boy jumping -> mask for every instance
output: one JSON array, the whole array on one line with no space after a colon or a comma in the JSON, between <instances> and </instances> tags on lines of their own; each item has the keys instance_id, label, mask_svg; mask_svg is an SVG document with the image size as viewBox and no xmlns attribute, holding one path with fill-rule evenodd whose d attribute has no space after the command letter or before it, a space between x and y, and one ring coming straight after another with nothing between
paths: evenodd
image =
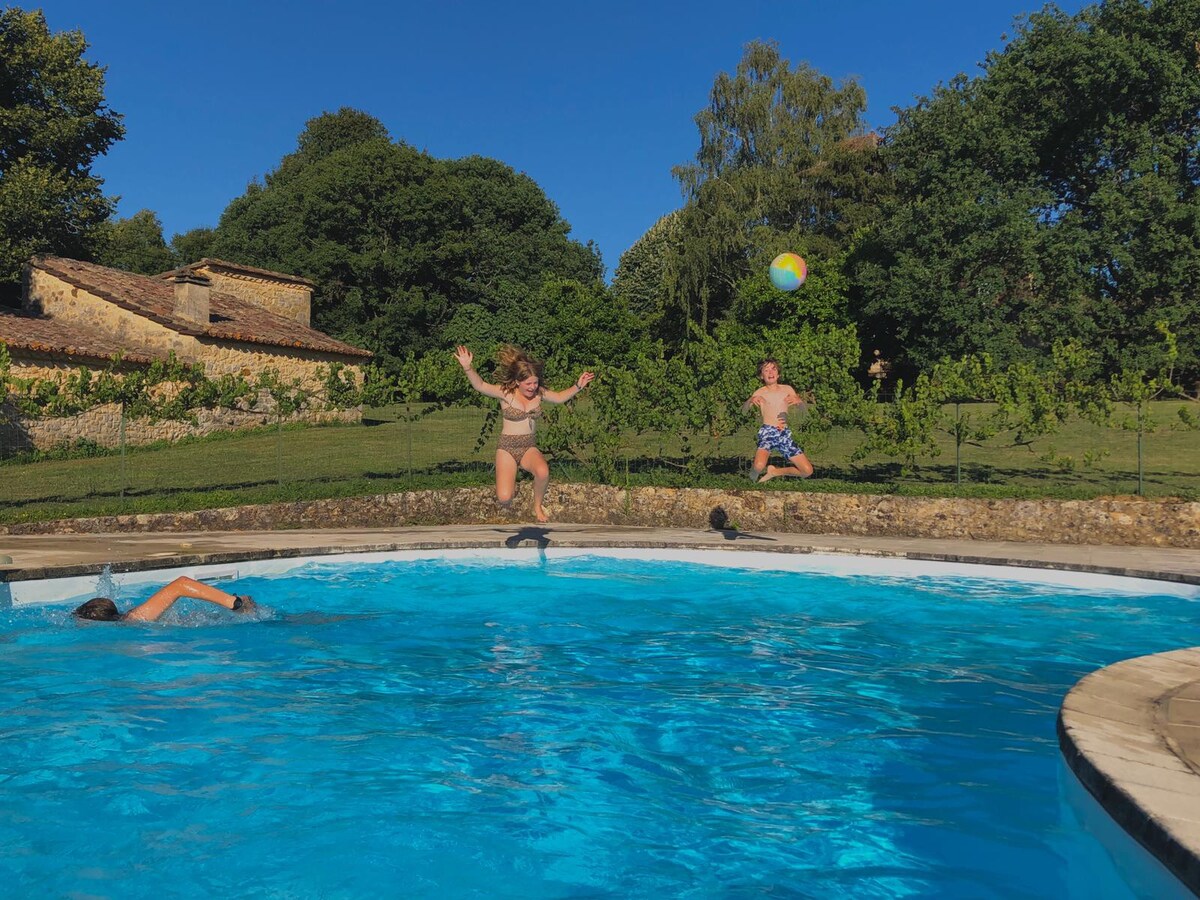
<instances>
[{"instance_id":1,"label":"boy jumping","mask_svg":"<svg viewBox=\"0 0 1200 900\"><path fill-rule=\"evenodd\" d=\"M758 374L764 385L753 393L742 407L743 413L754 405L761 411L763 423L757 434L757 447L750 474L752 480L762 483L777 477L796 477L807 478L813 474L814 469L802 450L795 442L786 418L788 407L807 404L790 385L779 383L779 367L777 361L768 358L760 364ZM776 451L789 460L791 466L781 467L768 464L771 451Z\"/></svg>"}]
</instances>

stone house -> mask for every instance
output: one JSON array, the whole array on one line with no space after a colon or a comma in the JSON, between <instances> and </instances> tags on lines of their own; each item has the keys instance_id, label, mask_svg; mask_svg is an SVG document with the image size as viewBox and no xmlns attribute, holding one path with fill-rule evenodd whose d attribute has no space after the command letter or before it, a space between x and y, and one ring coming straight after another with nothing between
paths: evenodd
<instances>
[{"instance_id":1,"label":"stone house","mask_svg":"<svg viewBox=\"0 0 1200 900\"><path fill-rule=\"evenodd\" d=\"M15 378L53 377L80 367L103 369L115 353L123 352L123 367L136 369L173 353L182 361L200 363L210 378L234 373L251 379L268 369L315 390L321 388L321 372L337 362L361 380L362 367L372 355L310 327L312 282L302 278L208 258L157 277L142 276L86 262L40 255L26 265L21 312L0 310L0 340L9 351ZM69 420L39 419L22 421L10 413L0 419L0 453L24 449L47 449L83 438L108 447L117 443L119 410L101 407ZM126 422L126 441L131 444L176 439L185 435L265 424L269 414L266 410L199 411L200 424ZM361 419L361 411L310 410L298 417L315 421Z\"/></svg>"}]
</instances>

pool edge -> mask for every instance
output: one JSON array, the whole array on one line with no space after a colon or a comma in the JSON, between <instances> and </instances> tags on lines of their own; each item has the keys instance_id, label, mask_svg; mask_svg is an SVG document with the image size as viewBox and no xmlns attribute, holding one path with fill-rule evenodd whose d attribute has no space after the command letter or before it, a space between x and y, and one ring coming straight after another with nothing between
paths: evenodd
<instances>
[{"instance_id":1,"label":"pool edge","mask_svg":"<svg viewBox=\"0 0 1200 900\"><path fill-rule=\"evenodd\" d=\"M1200 752L1200 648L1188 648L1127 659L1088 674L1068 692L1058 712L1057 731L1061 752L1070 770L1117 824L1161 862L1190 891L1200 897Z\"/></svg>"},{"instance_id":2,"label":"pool edge","mask_svg":"<svg viewBox=\"0 0 1200 900\"><path fill-rule=\"evenodd\" d=\"M72 565L0 565L0 583L98 574L108 567L115 573L299 557L414 550L463 549L513 549L521 547L668 549L718 549L724 551L760 551L785 554L822 554L864 556L930 562L1001 566L1126 577L1200 586L1200 566L1154 564L1136 556L1138 565L1094 562L1075 545L1032 545L905 539L892 542L813 535L787 535L788 540L771 544L738 542L759 539L761 535L728 532L629 528L600 528L593 526L559 526L550 540L543 535L549 529L487 526L461 526L451 529L458 536L438 536L357 540L355 531L330 532L351 538L342 544L286 540L299 532L226 532L224 536L246 539L247 546L218 550L140 554L129 546L102 558ZM1200 560L1200 553L1154 548L1120 548L1126 554L1139 550ZM105 535L65 536L54 536L58 543L110 537ZM283 538L282 546L264 546L255 539L267 535ZM1025 552L1028 547L1053 550L1056 558ZM223 534L211 532L194 536L197 542ZM121 535L131 545L137 544L136 536ZM194 537L188 533L174 533L171 539ZM380 536L389 533L382 530L362 533ZM960 549L930 549L958 544ZM486 539L478 535L485 531L494 533ZM639 531L656 536L636 536ZM1118 548L1108 548L1116 556Z\"/></svg>"}]
</instances>

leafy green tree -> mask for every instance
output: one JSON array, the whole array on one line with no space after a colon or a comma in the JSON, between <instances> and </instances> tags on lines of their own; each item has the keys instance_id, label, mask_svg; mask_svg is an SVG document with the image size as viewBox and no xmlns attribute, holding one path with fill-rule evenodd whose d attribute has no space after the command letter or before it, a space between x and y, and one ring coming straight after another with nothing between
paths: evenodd
<instances>
[{"instance_id":1,"label":"leafy green tree","mask_svg":"<svg viewBox=\"0 0 1200 900\"><path fill-rule=\"evenodd\" d=\"M390 142L389 132L382 122L366 113L349 107L343 107L333 113L326 112L307 121L305 129L298 138L297 150L283 158L278 169L267 175L267 185L276 185L286 181L314 163L318 162L341 150L369 141L380 140Z\"/></svg>"},{"instance_id":2,"label":"leafy green tree","mask_svg":"<svg viewBox=\"0 0 1200 900\"><path fill-rule=\"evenodd\" d=\"M107 107L104 96L104 68L84 60L87 43L79 30L50 34L43 12L9 8L0 10L0 294L14 295L23 263L32 255L45 252L90 259L94 251L96 230L112 213L113 203L101 193L102 180L91 173L92 162L125 134L118 115Z\"/></svg>"},{"instance_id":3,"label":"leafy green tree","mask_svg":"<svg viewBox=\"0 0 1200 900\"><path fill-rule=\"evenodd\" d=\"M310 120L293 153L261 184L254 184L224 212L209 250L217 257L306 276L316 282L312 316L316 327L377 353L383 366L397 371L406 356L448 346L444 333L453 321L456 336L464 336L464 320L504 314L516 297L536 293L547 274L592 284L602 272L595 252L569 239L569 227L533 180L496 161L479 157L443 161L388 139L382 125L364 114L345 109Z\"/></svg>"},{"instance_id":4,"label":"leafy green tree","mask_svg":"<svg viewBox=\"0 0 1200 900\"><path fill-rule=\"evenodd\" d=\"M215 236L214 228L198 227L182 233L175 234L170 243L173 266L183 266L214 255L210 252Z\"/></svg>"},{"instance_id":5,"label":"leafy green tree","mask_svg":"<svg viewBox=\"0 0 1200 900\"><path fill-rule=\"evenodd\" d=\"M772 328L799 331L804 324L841 326L849 322L848 301L849 280L845 272L846 252L837 252L823 257L809 250L805 241L799 238L792 240L771 234L762 228L759 249L751 256L755 263L750 273L738 283L730 312L732 321L751 328ZM769 261L787 248L802 254L808 265L808 277L801 288L790 292L780 291L769 281Z\"/></svg>"},{"instance_id":6,"label":"leafy green tree","mask_svg":"<svg viewBox=\"0 0 1200 900\"><path fill-rule=\"evenodd\" d=\"M728 311L740 283L761 260L761 246L773 235L778 248L801 241L818 255L834 255L845 248L857 232L875 219L877 198L888 190L888 180L879 158L876 137L865 132L865 92L853 79L840 86L804 63L793 68L773 43L751 42L734 74L718 74L707 107L695 116L701 139L695 161L674 169L688 200L680 216L678 251L668 256L666 286L687 320L707 332Z\"/></svg>"},{"instance_id":7,"label":"leafy green tree","mask_svg":"<svg viewBox=\"0 0 1200 900\"><path fill-rule=\"evenodd\" d=\"M144 275L156 275L174 267L174 256L164 240L161 223L157 215L149 210L141 210L130 218L106 222L98 231L98 262L107 266Z\"/></svg>"},{"instance_id":8,"label":"leafy green tree","mask_svg":"<svg viewBox=\"0 0 1200 900\"><path fill-rule=\"evenodd\" d=\"M667 281L668 256L679 251L681 211L676 210L660 218L621 257L614 273L612 295L631 312L642 320L651 334L657 337L681 333L684 327L682 320L673 314L679 308L671 303Z\"/></svg>"},{"instance_id":9,"label":"leafy green tree","mask_svg":"<svg viewBox=\"0 0 1200 900\"><path fill-rule=\"evenodd\" d=\"M1111 376L1105 390L1106 398L1109 402L1109 422L1124 430L1137 432L1137 494L1144 495L1144 437L1157 430L1161 423L1153 415L1151 401L1167 396L1180 397L1185 396L1175 378L1179 352L1178 338L1164 320L1156 324L1160 339L1157 356L1151 370L1126 368ZM1193 411L1181 407L1171 427L1183 430L1194 430L1200 426L1200 422Z\"/></svg>"},{"instance_id":10,"label":"leafy green tree","mask_svg":"<svg viewBox=\"0 0 1200 900\"><path fill-rule=\"evenodd\" d=\"M856 274L856 308L870 343L913 368L927 368L943 355L988 352L1002 365L1047 354L1054 341L1077 338L1100 351L1105 372L1149 367L1158 338L1154 323L1162 319L1179 332L1180 369L1192 375L1200 371L1200 109L1199 0L1145 3L1138 0L1107 0L1071 16L1051 6L1019 23L1016 36L1003 51L991 54L978 78L959 76L904 112L888 134L885 153L897 182L897 198L886 207L876 231L861 244Z\"/></svg>"}]
</instances>

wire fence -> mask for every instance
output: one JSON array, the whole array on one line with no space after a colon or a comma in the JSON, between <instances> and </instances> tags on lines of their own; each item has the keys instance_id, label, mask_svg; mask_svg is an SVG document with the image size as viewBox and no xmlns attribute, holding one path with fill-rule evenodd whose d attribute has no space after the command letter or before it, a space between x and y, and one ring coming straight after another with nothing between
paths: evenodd
<instances>
[{"instance_id":1,"label":"wire fence","mask_svg":"<svg viewBox=\"0 0 1200 900\"><path fill-rule=\"evenodd\" d=\"M11 439L0 438L0 523L137 511L206 508L236 504L388 492L412 488L488 483L495 458L495 435L483 433L487 411L478 407L431 407L411 404L366 411L362 424L318 427L276 426L245 432L216 434L168 445L31 454ZM812 438L805 449L817 472L809 483L779 479L763 489L879 490L987 495L1084 497L1137 494L1141 490L1147 497L1196 497L1200 486L1200 433L1163 427L1141 436L1135 431L1071 420L1057 433L1020 447L1004 436L957 448L949 433L940 437L940 455L923 455L911 467L881 455L854 458L865 437L861 431L837 430ZM755 447L753 422L726 436L649 433L623 435L616 465L603 477L586 453L551 455L552 477L561 480L608 480L616 483L752 487L746 476ZM1171 421L1171 403L1154 412L1159 422Z\"/></svg>"}]
</instances>

